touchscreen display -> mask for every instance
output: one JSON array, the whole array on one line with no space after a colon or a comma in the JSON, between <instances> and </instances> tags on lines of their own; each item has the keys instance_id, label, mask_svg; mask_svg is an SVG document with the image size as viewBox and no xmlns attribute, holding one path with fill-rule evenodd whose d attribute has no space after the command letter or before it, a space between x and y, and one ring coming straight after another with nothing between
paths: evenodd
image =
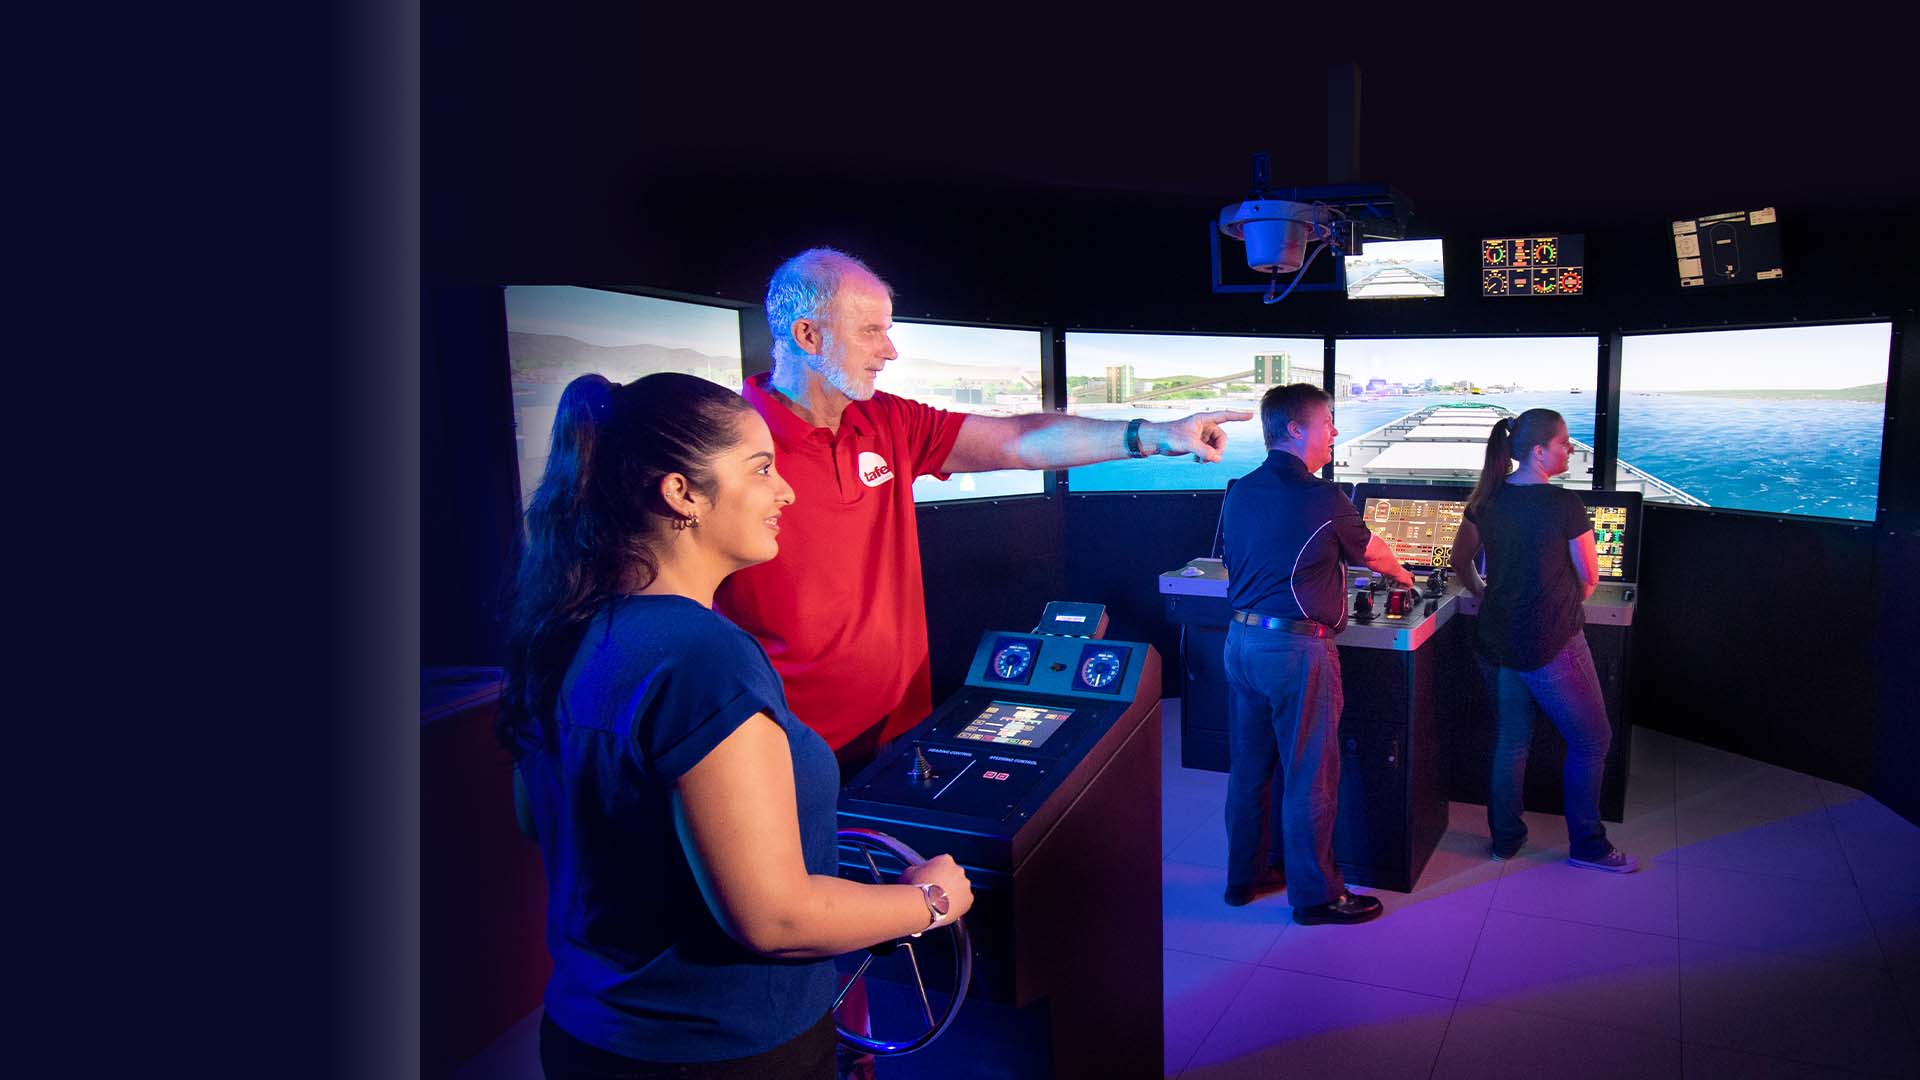
<instances>
[{"instance_id":1,"label":"touchscreen display","mask_svg":"<svg viewBox=\"0 0 1920 1080\"><path fill-rule=\"evenodd\" d=\"M959 739L1030 748L1040 748L1074 714L1074 710L993 700L954 737Z\"/></svg>"}]
</instances>

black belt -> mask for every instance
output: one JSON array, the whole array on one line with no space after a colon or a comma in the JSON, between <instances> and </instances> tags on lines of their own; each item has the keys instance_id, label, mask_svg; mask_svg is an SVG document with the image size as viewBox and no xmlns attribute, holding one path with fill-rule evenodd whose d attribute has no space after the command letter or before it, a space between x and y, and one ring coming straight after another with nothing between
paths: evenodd
<instances>
[{"instance_id":1,"label":"black belt","mask_svg":"<svg viewBox=\"0 0 1920 1080\"><path fill-rule=\"evenodd\" d=\"M1236 610L1233 616L1235 622L1266 629L1281 630L1314 637L1330 637L1337 633L1334 629L1316 621L1291 619L1262 615L1255 612Z\"/></svg>"}]
</instances>

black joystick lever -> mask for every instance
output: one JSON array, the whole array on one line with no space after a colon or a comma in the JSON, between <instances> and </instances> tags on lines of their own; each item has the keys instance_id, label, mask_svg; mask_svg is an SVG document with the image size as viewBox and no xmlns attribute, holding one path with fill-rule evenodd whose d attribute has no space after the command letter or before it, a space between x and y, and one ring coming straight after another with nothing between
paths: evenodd
<instances>
[{"instance_id":1,"label":"black joystick lever","mask_svg":"<svg viewBox=\"0 0 1920 1080\"><path fill-rule=\"evenodd\" d=\"M916 742L909 770L909 778L916 781L926 781L932 779L934 772L932 764L923 753L920 743Z\"/></svg>"},{"instance_id":2,"label":"black joystick lever","mask_svg":"<svg viewBox=\"0 0 1920 1080\"><path fill-rule=\"evenodd\" d=\"M1437 598L1444 592L1446 581L1446 572L1443 567L1435 566L1428 576L1426 593L1429 598Z\"/></svg>"},{"instance_id":3,"label":"black joystick lever","mask_svg":"<svg viewBox=\"0 0 1920 1080\"><path fill-rule=\"evenodd\" d=\"M1353 608L1353 617L1356 622L1367 623L1373 619L1373 606L1371 590L1364 586L1356 589Z\"/></svg>"}]
</instances>

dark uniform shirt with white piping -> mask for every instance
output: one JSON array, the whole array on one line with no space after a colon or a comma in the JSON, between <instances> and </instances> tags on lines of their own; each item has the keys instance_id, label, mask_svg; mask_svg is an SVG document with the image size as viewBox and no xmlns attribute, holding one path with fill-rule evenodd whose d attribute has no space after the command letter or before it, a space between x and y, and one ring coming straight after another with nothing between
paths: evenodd
<instances>
[{"instance_id":1,"label":"dark uniform shirt with white piping","mask_svg":"<svg viewBox=\"0 0 1920 1080\"><path fill-rule=\"evenodd\" d=\"M1233 609L1289 619L1309 619L1339 630L1345 623L1345 564L1360 564L1372 535L1352 503L1335 484L1310 474L1301 459L1284 450L1272 450L1261 466L1240 479L1226 495L1222 525L1225 566L1229 577L1229 601Z\"/></svg>"}]
</instances>

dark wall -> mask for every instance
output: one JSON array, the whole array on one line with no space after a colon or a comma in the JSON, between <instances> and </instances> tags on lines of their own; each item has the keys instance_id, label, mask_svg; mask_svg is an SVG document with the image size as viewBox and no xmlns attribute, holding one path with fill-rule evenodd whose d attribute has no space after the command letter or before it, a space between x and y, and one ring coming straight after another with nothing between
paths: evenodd
<instances>
[{"instance_id":1,"label":"dark wall","mask_svg":"<svg viewBox=\"0 0 1920 1080\"><path fill-rule=\"evenodd\" d=\"M491 663L485 591L506 568L512 509L497 426L506 419L504 354L490 290L507 282L654 287L753 303L781 258L826 242L860 254L895 286L897 316L1082 328L1320 335L1595 333L1890 318L1910 343L1916 278L1892 239L1920 228L1920 204L1864 205L1755 196L1778 207L1787 277L1779 283L1681 292L1672 263L1668 219L1731 208L1677 203L1659 214L1581 207L1514 218L1488 206L1428 204L1412 189L1418 234L1447 236L1451 296L1433 301L1361 304L1309 293L1266 307L1254 296L1210 293L1206 228L1235 189L1208 198L887 176L852 158L786 169L691 167L604 148L620 143L535 100L502 102L484 124L462 110L444 125L430 85L425 176L436 196L424 208L429 335L426 370L427 656L437 663ZM1897 590L1910 590L1920 491L1915 435L1920 363L1907 344L1889 387L1883 520L1877 526L1650 507L1644 551L1639 718L1662 729L1874 789L1917 813L1912 645ZM920 511L938 691L952 687L981 629L1030 626L1044 600L1067 598L1108 603L1115 635L1155 641L1168 661L1169 688L1178 686L1175 644L1159 623L1155 576L1207 551L1219 495L1067 495ZM1547 230L1585 232L1588 294L1581 298L1483 300L1477 295L1474 246L1479 237ZM444 41L435 62L472 86L488 85L489 54ZM529 147L575 147L567 153L515 153ZM541 48L540 28L515 51Z\"/></svg>"},{"instance_id":2,"label":"dark wall","mask_svg":"<svg viewBox=\"0 0 1920 1080\"><path fill-rule=\"evenodd\" d=\"M1873 783L1875 686L1872 653L1878 602L1871 585L1875 530L1871 527L1650 504L1645 508L1641 584L1634 631L1633 722L1864 789Z\"/></svg>"}]
</instances>

